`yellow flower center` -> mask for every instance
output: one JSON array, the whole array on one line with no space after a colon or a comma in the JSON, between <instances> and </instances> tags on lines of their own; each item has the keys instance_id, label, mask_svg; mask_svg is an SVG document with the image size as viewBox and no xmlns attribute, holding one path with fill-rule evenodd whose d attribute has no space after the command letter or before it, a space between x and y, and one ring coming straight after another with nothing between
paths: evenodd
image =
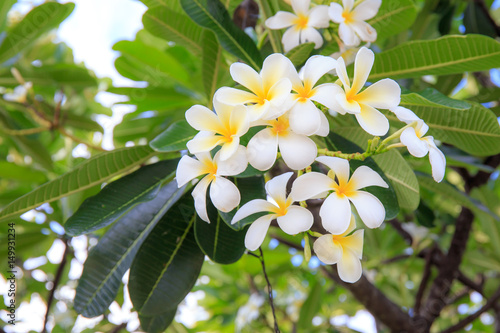
<instances>
[{"instance_id":1,"label":"yellow flower center","mask_svg":"<svg viewBox=\"0 0 500 333\"><path fill-rule=\"evenodd\" d=\"M209 179L213 179L217 173L218 168L216 162L214 161L205 161L204 163L205 167L203 171L205 173L211 178Z\"/></svg>"},{"instance_id":2,"label":"yellow flower center","mask_svg":"<svg viewBox=\"0 0 500 333\"><path fill-rule=\"evenodd\" d=\"M278 207L274 208L272 212L278 215L279 216L283 216L287 214L288 208L291 205L292 201L290 198L287 198L286 201L278 200L276 202L278 205Z\"/></svg>"},{"instance_id":3,"label":"yellow flower center","mask_svg":"<svg viewBox=\"0 0 500 333\"><path fill-rule=\"evenodd\" d=\"M352 16L352 12L346 11L345 10L342 14L342 18L343 17L345 21L343 21L347 24L353 23L354 21L353 17Z\"/></svg>"},{"instance_id":4,"label":"yellow flower center","mask_svg":"<svg viewBox=\"0 0 500 333\"><path fill-rule=\"evenodd\" d=\"M289 129L289 120L285 117L280 117L275 120L272 120L270 123L271 127L271 131L276 135L285 135L288 133Z\"/></svg>"},{"instance_id":5,"label":"yellow flower center","mask_svg":"<svg viewBox=\"0 0 500 333\"><path fill-rule=\"evenodd\" d=\"M334 183L333 188L339 197L346 196L348 197L353 195L353 192L355 192L354 187L354 182L350 181L350 179L347 183L345 179L341 179L340 180L338 176L336 181L335 178L335 174L331 169L328 173L329 177L335 180L335 185Z\"/></svg>"},{"instance_id":6,"label":"yellow flower center","mask_svg":"<svg viewBox=\"0 0 500 333\"><path fill-rule=\"evenodd\" d=\"M297 102L302 102L302 103L311 98L315 94L315 90L314 89L313 90L309 81L305 81L303 86L294 87L294 89L297 93L298 94L294 97L299 101Z\"/></svg>"},{"instance_id":7,"label":"yellow flower center","mask_svg":"<svg viewBox=\"0 0 500 333\"><path fill-rule=\"evenodd\" d=\"M303 14L299 14L296 20L295 19L295 24L297 28L297 29L301 30L307 28L308 26L309 17Z\"/></svg>"}]
</instances>

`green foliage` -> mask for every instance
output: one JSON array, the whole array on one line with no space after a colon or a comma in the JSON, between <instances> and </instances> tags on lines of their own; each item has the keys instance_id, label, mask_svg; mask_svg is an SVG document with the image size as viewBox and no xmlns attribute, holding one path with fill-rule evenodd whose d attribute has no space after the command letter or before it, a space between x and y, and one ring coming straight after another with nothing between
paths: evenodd
<instances>
[{"instance_id":1,"label":"green foliage","mask_svg":"<svg viewBox=\"0 0 500 333\"><path fill-rule=\"evenodd\" d=\"M179 121L174 123L167 129L150 142L150 146L154 149L161 152L169 152L182 150L186 148L186 143L190 140L196 135L196 131L184 120Z\"/></svg>"}]
</instances>

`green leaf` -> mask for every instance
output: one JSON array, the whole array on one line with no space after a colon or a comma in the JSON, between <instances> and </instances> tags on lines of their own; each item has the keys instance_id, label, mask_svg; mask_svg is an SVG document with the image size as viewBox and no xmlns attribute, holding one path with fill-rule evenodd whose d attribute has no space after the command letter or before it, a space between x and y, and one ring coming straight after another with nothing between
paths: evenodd
<instances>
[{"instance_id":1,"label":"green leaf","mask_svg":"<svg viewBox=\"0 0 500 333\"><path fill-rule=\"evenodd\" d=\"M491 212L488 208L478 201L472 198L452 185L444 181L440 183L435 182L432 178L423 174L417 173L417 177L421 187L422 187L433 193L436 193L449 200L451 200L457 204L468 208L474 212L481 213L486 213L498 221L500 220L500 218L495 214Z\"/></svg>"},{"instance_id":2,"label":"green leaf","mask_svg":"<svg viewBox=\"0 0 500 333\"><path fill-rule=\"evenodd\" d=\"M363 190L376 196L384 206L386 215L384 220L388 220L396 217L399 212L399 206L396 194L394 190L391 186L388 188L384 188L376 186L372 186L364 189ZM325 138L328 149L334 151L341 151L349 154L351 153L362 152L361 148L350 141L335 133L332 132ZM368 158L364 161L350 160L350 167L352 172L360 166L365 165L369 167L379 174L383 178L386 183L390 184L390 181L378 165L374 162L372 158Z\"/></svg>"},{"instance_id":3,"label":"green leaf","mask_svg":"<svg viewBox=\"0 0 500 333\"><path fill-rule=\"evenodd\" d=\"M446 36L435 40L421 41L413 41L405 43L376 55L374 64L368 80L374 81L385 78L409 78L420 77L424 75L443 75L473 71L481 71L500 67L500 42L488 37L479 35L469 35L465 36Z\"/></svg>"},{"instance_id":4,"label":"green leaf","mask_svg":"<svg viewBox=\"0 0 500 333\"><path fill-rule=\"evenodd\" d=\"M93 186L101 183L113 177L123 173L138 165L143 163L156 154L151 148L144 146L136 146L134 147L124 148L100 154L82 163L76 168L69 172L43 185L12 202L0 212L0 221L11 218L37 207L44 203L52 202L65 196L82 191Z\"/></svg>"},{"instance_id":5,"label":"green leaf","mask_svg":"<svg viewBox=\"0 0 500 333\"><path fill-rule=\"evenodd\" d=\"M44 172L35 170L31 168L13 163L5 161L0 161L0 179L6 179L20 181L30 183L38 183L43 182L47 180L47 176Z\"/></svg>"},{"instance_id":6,"label":"green leaf","mask_svg":"<svg viewBox=\"0 0 500 333\"><path fill-rule=\"evenodd\" d=\"M203 44L202 67L202 76L205 92L209 101L211 102L215 93L215 92L218 87L219 71L224 61L224 58L222 54L222 49L217 40L213 32L209 30L205 30L203 34L203 39L202 46Z\"/></svg>"},{"instance_id":7,"label":"green leaf","mask_svg":"<svg viewBox=\"0 0 500 333\"><path fill-rule=\"evenodd\" d=\"M297 327L302 330L307 330L312 329L312 322L313 318L317 315L321 307L322 303L322 293L323 291L320 283L316 281L312 287L308 296L300 310L299 318L297 323Z\"/></svg>"},{"instance_id":8,"label":"green leaf","mask_svg":"<svg viewBox=\"0 0 500 333\"><path fill-rule=\"evenodd\" d=\"M305 43L297 46L289 51L286 55L296 67L297 67L305 63L305 61L309 58L311 54L314 49L315 44L313 43Z\"/></svg>"},{"instance_id":9,"label":"green leaf","mask_svg":"<svg viewBox=\"0 0 500 333\"><path fill-rule=\"evenodd\" d=\"M400 207L412 211L418 207L420 198L419 184L413 170L399 152L393 149L383 154L371 157L384 173L389 180L396 194ZM335 133L351 141L365 150L367 146L367 141L371 136L358 126L354 127L346 126L335 128Z\"/></svg>"},{"instance_id":10,"label":"green leaf","mask_svg":"<svg viewBox=\"0 0 500 333\"><path fill-rule=\"evenodd\" d=\"M204 255L197 245L194 234L194 223L196 219L193 200L190 194L186 194L182 199L167 212L144 243L135 258L130 271L129 286L129 292L134 307L141 315L150 316L156 316L173 309L181 302L195 284L203 263Z\"/></svg>"},{"instance_id":11,"label":"green leaf","mask_svg":"<svg viewBox=\"0 0 500 333\"><path fill-rule=\"evenodd\" d=\"M141 202L148 201L155 197L160 186L168 179L172 179L178 163L178 159L160 162L140 168L136 171L109 184L105 187L96 195L85 200L75 213L66 222L64 226L67 234L71 236L75 236L94 231L102 228L114 222L118 219L131 208Z\"/></svg>"},{"instance_id":12,"label":"green leaf","mask_svg":"<svg viewBox=\"0 0 500 333\"><path fill-rule=\"evenodd\" d=\"M149 316L139 315L139 319L141 324L141 328L148 333L160 333L165 331L170 325L174 319L177 311L177 306L175 308L166 312L160 314L156 316Z\"/></svg>"},{"instance_id":13,"label":"green leaf","mask_svg":"<svg viewBox=\"0 0 500 333\"><path fill-rule=\"evenodd\" d=\"M157 151L164 152L169 152L183 150L187 149L185 144L194 137L198 132L194 129L185 121L185 120L181 120L174 123L165 131L159 135L153 140L150 142L150 146Z\"/></svg>"},{"instance_id":14,"label":"green leaf","mask_svg":"<svg viewBox=\"0 0 500 333\"><path fill-rule=\"evenodd\" d=\"M417 15L417 9L412 0L384 0L382 3L376 16L367 22L377 31L377 39L380 40L390 36L395 35L405 30L411 26L415 20Z\"/></svg>"},{"instance_id":15,"label":"green leaf","mask_svg":"<svg viewBox=\"0 0 500 333\"><path fill-rule=\"evenodd\" d=\"M477 95L470 98L468 100L479 103L485 103L500 100L500 88L498 87L481 87L479 92Z\"/></svg>"},{"instance_id":16,"label":"green leaf","mask_svg":"<svg viewBox=\"0 0 500 333\"><path fill-rule=\"evenodd\" d=\"M95 317L105 312L117 295L123 275L130 267L135 256L144 241L162 217L183 194L184 188L178 189L176 181L174 181L161 188L154 200L141 203L133 208L116 222L90 251L87 259L84 265L84 269L77 288L74 302L75 310L86 317Z\"/></svg>"},{"instance_id":17,"label":"green leaf","mask_svg":"<svg viewBox=\"0 0 500 333\"><path fill-rule=\"evenodd\" d=\"M143 80L149 82L154 86L162 85L165 86L172 86L172 80L185 86L191 86L189 75L180 62L176 58L165 52L136 40L137 41L120 41L113 46L113 50L121 52L122 56L115 62L116 69L123 75L133 73L130 78L137 80Z\"/></svg>"},{"instance_id":18,"label":"green leaf","mask_svg":"<svg viewBox=\"0 0 500 333\"><path fill-rule=\"evenodd\" d=\"M495 38L497 35L497 28L494 21L490 19L488 11L486 6L484 6L484 3L473 2L469 2L464 12L463 17L463 23L465 27L465 31L467 34L474 33L489 36Z\"/></svg>"},{"instance_id":19,"label":"green leaf","mask_svg":"<svg viewBox=\"0 0 500 333\"><path fill-rule=\"evenodd\" d=\"M16 0L4 0L0 5L0 31L1 33L4 29L6 25L7 21L7 14L10 10L12 6L16 3Z\"/></svg>"},{"instance_id":20,"label":"green leaf","mask_svg":"<svg viewBox=\"0 0 500 333\"><path fill-rule=\"evenodd\" d=\"M203 50L202 45L202 34L204 29L200 27L196 24L184 13L177 12L172 10L165 5L149 9L143 16L143 23L145 28L152 34L168 41L172 41L187 48L195 54L201 56Z\"/></svg>"},{"instance_id":21,"label":"green leaf","mask_svg":"<svg viewBox=\"0 0 500 333\"><path fill-rule=\"evenodd\" d=\"M245 251L244 239L246 234L246 229L237 231L228 226L219 214L217 209L213 205L209 197L207 200L207 212L211 223L206 222L197 216L194 228L196 240L202 251L213 261L220 264L230 264L239 260Z\"/></svg>"},{"instance_id":22,"label":"green leaf","mask_svg":"<svg viewBox=\"0 0 500 333\"><path fill-rule=\"evenodd\" d=\"M500 152L500 128L495 114L488 109L477 103L470 103L471 108L467 109L453 107L449 103L445 104L438 104L436 100L432 101L416 93L402 95L401 105L410 109L430 127L428 134L434 136L435 139L452 144L458 148L473 155L482 156L487 156L496 154ZM393 113L386 113L387 118L391 120L398 120Z\"/></svg>"},{"instance_id":23,"label":"green leaf","mask_svg":"<svg viewBox=\"0 0 500 333\"><path fill-rule=\"evenodd\" d=\"M200 25L213 31L217 37L221 45L229 52L241 59L256 70L261 69L262 60L259 52L255 44L249 36L235 25L232 20L223 4L218 0L180 0L183 8L193 21Z\"/></svg>"},{"instance_id":24,"label":"green leaf","mask_svg":"<svg viewBox=\"0 0 500 333\"><path fill-rule=\"evenodd\" d=\"M220 211L219 213L228 226L235 230L241 230L247 225L254 222L258 216L260 216L263 214L253 214L241 220L234 224L231 224L231 221L234 216L239 208L248 202L255 199L266 199L265 182L263 176L252 176L254 177L242 178L230 178L233 182L238 188L240 192L241 196L240 204L234 209L230 212L226 213Z\"/></svg>"},{"instance_id":25,"label":"green leaf","mask_svg":"<svg viewBox=\"0 0 500 333\"><path fill-rule=\"evenodd\" d=\"M51 84L58 87L66 85L76 89L81 89L89 87L97 87L97 81L95 77L91 76L87 69L73 64L56 64L52 65L45 65L33 68L32 76L39 79L33 81L37 82L39 80L46 80L46 84Z\"/></svg>"},{"instance_id":26,"label":"green leaf","mask_svg":"<svg viewBox=\"0 0 500 333\"><path fill-rule=\"evenodd\" d=\"M0 64L1 64L23 51L27 47L36 41L44 33L56 27L69 16L75 6L73 3L60 4L56 2L48 2L34 8L15 26L7 32L7 35L0 46Z\"/></svg>"},{"instance_id":27,"label":"green leaf","mask_svg":"<svg viewBox=\"0 0 500 333\"><path fill-rule=\"evenodd\" d=\"M419 224L428 228L432 228L435 227L435 215L432 209L426 205L424 201L422 199L415 213L416 220L417 220Z\"/></svg>"},{"instance_id":28,"label":"green leaf","mask_svg":"<svg viewBox=\"0 0 500 333\"><path fill-rule=\"evenodd\" d=\"M269 18L275 15L279 10L279 6L276 0L256 0L259 6L260 10L261 22L265 22ZM281 40L282 34L280 30L267 29L270 42L272 46L273 51L277 53L283 53L283 49Z\"/></svg>"}]
</instances>

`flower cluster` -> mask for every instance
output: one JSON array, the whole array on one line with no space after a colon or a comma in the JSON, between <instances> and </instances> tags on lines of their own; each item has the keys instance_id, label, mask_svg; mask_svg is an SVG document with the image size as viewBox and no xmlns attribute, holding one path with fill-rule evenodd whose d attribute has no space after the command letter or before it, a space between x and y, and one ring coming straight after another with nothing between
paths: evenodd
<instances>
[{"instance_id":1,"label":"flower cluster","mask_svg":"<svg viewBox=\"0 0 500 333\"><path fill-rule=\"evenodd\" d=\"M321 138L331 133L327 116L353 114L364 131L375 136L383 136L389 131L389 121L379 109L391 110L407 125L382 142L396 138L401 140L387 149L406 146L411 154L421 157L429 152L434 177L438 182L443 178L445 165L444 155L439 151L431 137L423 137L428 128L414 113L399 106L401 90L396 81L385 79L364 87L374 61L374 53L363 46L356 55L353 79L348 76L343 58L337 61L330 57L312 55L299 72L283 54L273 54L266 58L261 71L257 72L243 63L233 63L230 68L231 77L246 90L223 86L214 94L214 111L198 104L186 111L186 121L199 132L186 146L193 157L184 155L178 165L176 177L179 187L202 175L192 192L197 213L205 222L210 222L206 208L207 190L215 207L222 212L230 212L240 205L241 196L237 187L226 177L238 175L247 169L248 165L263 172L270 170L279 157L284 161L287 171L269 180L266 184L267 197L250 201L241 206L234 215L232 224L256 213L265 213L251 224L245 237L245 246L252 251L261 247L273 219L285 233L292 235L311 230L314 220L313 214L306 208L306 200L323 199L319 213L322 226L329 233L325 235L312 234L318 238L313 247L318 259L328 264L338 263L339 275L344 281L355 282L362 274L360 259L362 254L363 230L357 230L351 203L366 228L377 228L383 223L386 214L384 206L378 198L363 189L370 186L390 187L379 174L367 166L361 166L351 172L350 164L345 154L329 151L321 145ZM337 73L337 83L317 83L328 73ZM243 147L241 138L254 126L260 128ZM287 186L294 175L297 170L297 176L291 185L291 191L287 196ZM316 162L319 172L310 168Z\"/></svg>"},{"instance_id":2,"label":"flower cluster","mask_svg":"<svg viewBox=\"0 0 500 333\"><path fill-rule=\"evenodd\" d=\"M281 39L286 52L301 44L308 42L313 42L316 48L320 48L323 44L323 38L321 34L317 29L326 28L330 27L330 20L338 25L338 33L340 38L348 48L358 46L362 41L371 43L375 41L377 37L377 32L371 25L366 22L377 14L381 4L381 0L367 0L357 1L355 6L354 0L342 0L343 6L339 4L332 2L329 6L321 5L316 6L310 9L310 0L290 0L294 13L280 11L274 16L266 20L265 24L270 29L281 29L288 28Z\"/></svg>"}]
</instances>

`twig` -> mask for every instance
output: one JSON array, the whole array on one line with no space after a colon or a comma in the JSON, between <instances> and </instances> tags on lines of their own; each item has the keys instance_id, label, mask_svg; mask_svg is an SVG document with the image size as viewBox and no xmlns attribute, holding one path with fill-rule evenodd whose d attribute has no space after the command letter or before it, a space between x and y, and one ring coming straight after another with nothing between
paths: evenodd
<instances>
[{"instance_id":1,"label":"twig","mask_svg":"<svg viewBox=\"0 0 500 333\"><path fill-rule=\"evenodd\" d=\"M431 272L432 258L434 252L436 247L435 243L430 250L427 253L425 257L425 262L424 271L422 275L422 279L417 292L414 310L417 315L419 314L422 301L425 290L428 284Z\"/></svg>"},{"instance_id":2,"label":"twig","mask_svg":"<svg viewBox=\"0 0 500 333\"><path fill-rule=\"evenodd\" d=\"M61 262L58 267L53 283L53 286L49 293L49 295L47 301L47 306L44 321L42 333L46 333L46 327L50 310L54 299L54 295L61 280L63 272L67 263L67 255L69 252L69 247L67 243L67 240L65 238L64 242L65 248Z\"/></svg>"},{"instance_id":3,"label":"twig","mask_svg":"<svg viewBox=\"0 0 500 333\"><path fill-rule=\"evenodd\" d=\"M397 219L393 219L388 221L387 221L403 238L409 245L412 245L413 241L413 238L410 233L407 232L402 226L401 221L400 223Z\"/></svg>"},{"instance_id":4,"label":"twig","mask_svg":"<svg viewBox=\"0 0 500 333\"><path fill-rule=\"evenodd\" d=\"M495 304L500 298L500 287L488 300L484 306L474 313L465 318L458 323L441 332L442 333L450 333L455 332L465 327L476 319L483 313L493 307Z\"/></svg>"},{"instance_id":5,"label":"twig","mask_svg":"<svg viewBox=\"0 0 500 333\"><path fill-rule=\"evenodd\" d=\"M92 149L104 152L106 151L104 148L91 144L82 140L66 131L61 127L59 127L58 130L63 136L65 136L78 143L84 144L85 145Z\"/></svg>"},{"instance_id":6,"label":"twig","mask_svg":"<svg viewBox=\"0 0 500 333\"><path fill-rule=\"evenodd\" d=\"M110 331L110 333L117 333L121 331L122 329L126 328L127 324L128 323L122 323L119 325L114 327L113 330Z\"/></svg>"}]
</instances>

